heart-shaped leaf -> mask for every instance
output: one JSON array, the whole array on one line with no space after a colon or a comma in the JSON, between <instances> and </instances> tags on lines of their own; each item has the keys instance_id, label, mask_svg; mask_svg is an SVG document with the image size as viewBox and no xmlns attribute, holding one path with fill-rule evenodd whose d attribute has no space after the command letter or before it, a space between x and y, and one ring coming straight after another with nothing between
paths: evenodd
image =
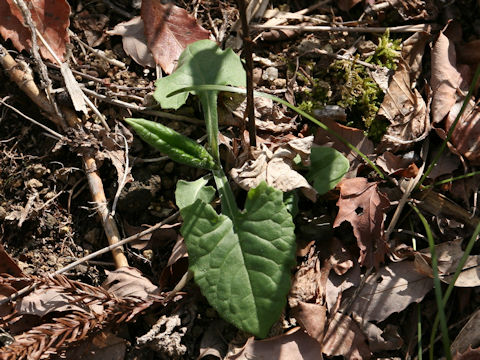
<instances>
[{"instance_id":1,"label":"heart-shaped leaf","mask_svg":"<svg viewBox=\"0 0 480 360\"><path fill-rule=\"evenodd\" d=\"M189 86L214 84L219 85L224 85L245 86L246 76L240 59L231 49L221 50L214 41L207 40L201 40L187 46L180 56L177 68L174 73L166 77L156 80L156 89L154 93L154 97L164 109L177 109L185 103L188 96L189 92L185 92L171 96L167 96L172 92ZM214 94L215 101L212 108L216 108L216 92L197 92L191 91L194 95L209 94ZM206 104L201 103L206 112Z\"/></svg>"},{"instance_id":2,"label":"heart-shaped leaf","mask_svg":"<svg viewBox=\"0 0 480 360\"><path fill-rule=\"evenodd\" d=\"M348 159L335 149L327 147L312 147L310 156L311 162L311 168L308 174L308 180L313 181L313 185L315 189L320 195L324 194L334 188L340 181L348 170L350 165Z\"/></svg>"},{"instance_id":3,"label":"heart-shaped leaf","mask_svg":"<svg viewBox=\"0 0 480 360\"><path fill-rule=\"evenodd\" d=\"M185 239L189 256L190 269L194 272L195 280L205 297L224 319L231 322L240 329L260 337L265 337L273 323L278 319L286 303L286 296L290 287L290 271L295 263L295 238L293 221L283 202L283 193L262 182L258 187L249 191L243 212L237 212L233 218L217 214L211 205L198 199L191 205L180 210L184 221L181 231Z\"/></svg>"}]
</instances>

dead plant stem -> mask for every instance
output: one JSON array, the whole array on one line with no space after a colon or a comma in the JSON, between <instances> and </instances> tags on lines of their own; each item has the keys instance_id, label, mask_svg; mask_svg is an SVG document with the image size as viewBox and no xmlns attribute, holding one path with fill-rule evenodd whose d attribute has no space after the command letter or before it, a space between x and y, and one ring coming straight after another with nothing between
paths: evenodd
<instances>
[{"instance_id":1,"label":"dead plant stem","mask_svg":"<svg viewBox=\"0 0 480 360\"><path fill-rule=\"evenodd\" d=\"M248 128L250 146L255 147L256 145L256 129L254 112L253 91L253 69L252 46L252 42L249 33L249 28L246 11L246 4L245 0L237 0L242 26L242 33L244 49L243 56L245 60L247 95L246 114L248 117L247 130Z\"/></svg>"}]
</instances>

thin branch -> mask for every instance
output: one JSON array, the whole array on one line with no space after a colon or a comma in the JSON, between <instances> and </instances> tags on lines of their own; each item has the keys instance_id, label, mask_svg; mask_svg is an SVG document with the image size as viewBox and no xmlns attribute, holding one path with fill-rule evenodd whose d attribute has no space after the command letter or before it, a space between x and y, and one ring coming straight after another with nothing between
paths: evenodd
<instances>
[{"instance_id":1,"label":"thin branch","mask_svg":"<svg viewBox=\"0 0 480 360\"><path fill-rule=\"evenodd\" d=\"M364 27L334 26L316 26L294 25L275 25L271 26L265 25L251 25L250 28L254 30L292 30L304 32L323 32L327 31L346 32L356 32L379 33L384 33L388 28L391 33L414 32L425 31L436 28L435 26L428 24L418 24L416 25L407 25L392 27Z\"/></svg>"},{"instance_id":2,"label":"thin branch","mask_svg":"<svg viewBox=\"0 0 480 360\"><path fill-rule=\"evenodd\" d=\"M0 103L18 114L34 124L40 127L55 137L58 140L66 138L61 134L57 132L45 125L26 115L19 110L5 102L3 99L0 99Z\"/></svg>"}]
</instances>

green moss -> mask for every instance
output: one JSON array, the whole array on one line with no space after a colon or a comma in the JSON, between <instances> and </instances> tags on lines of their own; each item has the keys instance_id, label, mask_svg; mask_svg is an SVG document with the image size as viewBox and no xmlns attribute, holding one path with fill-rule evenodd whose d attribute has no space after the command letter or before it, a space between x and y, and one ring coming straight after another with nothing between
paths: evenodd
<instances>
[{"instance_id":1,"label":"green moss","mask_svg":"<svg viewBox=\"0 0 480 360\"><path fill-rule=\"evenodd\" d=\"M384 97L384 93L370 75L368 69L354 61L336 60L327 68L312 70L310 62L301 65L314 76L308 77L301 73L297 73L298 80L309 86L312 90L297 94L297 102L302 110L311 113L314 109L323 107L328 104L336 104L346 109L348 121L346 125L365 130L368 137L377 142L381 139L388 126L388 122L375 118ZM366 59L367 62L392 69L396 68L400 54L401 44L401 39L391 40L388 29L380 38L375 53Z\"/></svg>"},{"instance_id":2,"label":"green moss","mask_svg":"<svg viewBox=\"0 0 480 360\"><path fill-rule=\"evenodd\" d=\"M389 69L394 70L397 68L398 58L400 57L401 43L401 39L396 39L394 40L390 39L389 29L387 29L383 35L379 39L379 43L373 55L370 56L364 61L381 66L387 67Z\"/></svg>"},{"instance_id":3,"label":"green moss","mask_svg":"<svg viewBox=\"0 0 480 360\"><path fill-rule=\"evenodd\" d=\"M331 94L331 89L328 83L317 78L307 79L304 75L300 73L296 76L305 82L309 82L312 87L311 90L303 92L297 96L297 102L300 108L308 113L312 113L313 109L320 108L324 107L328 102L329 98ZM310 83L313 81L313 84Z\"/></svg>"},{"instance_id":4,"label":"green moss","mask_svg":"<svg viewBox=\"0 0 480 360\"><path fill-rule=\"evenodd\" d=\"M351 61L339 60L331 64L329 72L335 81L338 94L336 104L344 107L347 111L349 121L349 125L363 129L369 129L378 111L384 95L382 91L373 79L369 75L364 66Z\"/></svg>"}]
</instances>

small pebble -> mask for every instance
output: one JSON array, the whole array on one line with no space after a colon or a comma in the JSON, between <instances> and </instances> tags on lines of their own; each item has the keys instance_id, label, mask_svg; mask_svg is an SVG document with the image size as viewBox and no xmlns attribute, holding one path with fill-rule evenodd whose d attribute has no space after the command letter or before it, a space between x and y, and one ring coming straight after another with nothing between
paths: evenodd
<instances>
[{"instance_id":1,"label":"small pebble","mask_svg":"<svg viewBox=\"0 0 480 360\"><path fill-rule=\"evenodd\" d=\"M274 67L269 67L267 68L266 68L262 75L262 78L263 80L272 81L278 78L278 69Z\"/></svg>"}]
</instances>

